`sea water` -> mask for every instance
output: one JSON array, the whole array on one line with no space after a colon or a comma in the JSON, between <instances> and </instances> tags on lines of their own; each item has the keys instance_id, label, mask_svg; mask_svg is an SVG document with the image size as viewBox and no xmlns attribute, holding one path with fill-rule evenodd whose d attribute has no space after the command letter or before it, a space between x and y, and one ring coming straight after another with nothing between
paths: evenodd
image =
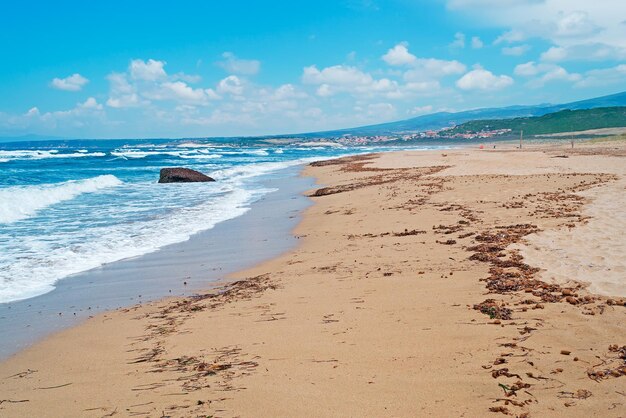
<instances>
[{"instance_id":1,"label":"sea water","mask_svg":"<svg viewBox=\"0 0 626 418\"><path fill-rule=\"evenodd\" d=\"M395 147L350 147L307 144L274 145L247 139L188 140L87 140L0 143L0 304L29 298L52 291L59 280L112 262L153 252L164 246L188 240L192 235L245 213L253 203L272 191L261 182L267 175L285 168L311 161L367 152L399 149ZM217 180L209 183L157 184L160 168L182 166L201 171Z\"/></svg>"}]
</instances>

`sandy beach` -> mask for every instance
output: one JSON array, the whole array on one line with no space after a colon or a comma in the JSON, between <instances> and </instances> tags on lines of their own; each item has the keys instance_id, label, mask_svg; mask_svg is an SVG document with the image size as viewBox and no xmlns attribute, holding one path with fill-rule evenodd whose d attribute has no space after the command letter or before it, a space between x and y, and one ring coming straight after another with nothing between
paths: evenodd
<instances>
[{"instance_id":1,"label":"sandy beach","mask_svg":"<svg viewBox=\"0 0 626 418\"><path fill-rule=\"evenodd\" d=\"M400 152L346 158L307 165L303 174L314 177L319 185L309 193L313 202L294 232L300 243L295 250L224 280L220 287L191 297L165 299L100 314L71 329L59 332L0 363L0 416L15 417L162 417L227 417L414 416L623 417L626 406L626 221L623 213L626 182L626 143L620 141L585 145L538 145L521 150L501 145L497 150L461 149L444 151Z\"/></svg>"}]
</instances>

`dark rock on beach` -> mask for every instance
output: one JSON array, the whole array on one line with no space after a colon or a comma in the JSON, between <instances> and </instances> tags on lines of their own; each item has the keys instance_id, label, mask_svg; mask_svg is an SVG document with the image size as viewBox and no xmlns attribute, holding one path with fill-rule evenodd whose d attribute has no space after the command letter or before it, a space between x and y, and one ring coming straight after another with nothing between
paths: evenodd
<instances>
[{"instance_id":1,"label":"dark rock on beach","mask_svg":"<svg viewBox=\"0 0 626 418\"><path fill-rule=\"evenodd\" d=\"M165 168L161 169L160 174L159 183L168 183L191 182L212 182L216 180L204 174L197 171L181 167L175 167L173 168Z\"/></svg>"}]
</instances>

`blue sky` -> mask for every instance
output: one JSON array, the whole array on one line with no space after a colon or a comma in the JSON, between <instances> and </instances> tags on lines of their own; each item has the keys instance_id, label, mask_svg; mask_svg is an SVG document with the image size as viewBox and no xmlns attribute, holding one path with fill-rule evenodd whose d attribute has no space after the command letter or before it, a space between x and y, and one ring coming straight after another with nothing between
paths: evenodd
<instances>
[{"instance_id":1,"label":"blue sky","mask_svg":"<svg viewBox=\"0 0 626 418\"><path fill-rule=\"evenodd\" d=\"M67 1L5 2L0 19L0 52L4 61L0 68L0 136L31 134L89 138L172 137L280 134L331 129L396 120L443 110L455 111L481 107L572 101L626 90L626 2L611 0L399 0L238 1L111 1L103 2Z\"/></svg>"}]
</instances>

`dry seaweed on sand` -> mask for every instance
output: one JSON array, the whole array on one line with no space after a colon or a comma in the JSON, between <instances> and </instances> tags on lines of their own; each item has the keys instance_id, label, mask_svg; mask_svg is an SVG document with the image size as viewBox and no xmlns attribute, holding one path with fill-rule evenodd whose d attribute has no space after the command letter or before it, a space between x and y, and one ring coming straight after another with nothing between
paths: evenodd
<instances>
[{"instance_id":1,"label":"dry seaweed on sand","mask_svg":"<svg viewBox=\"0 0 626 418\"><path fill-rule=\"evenodd\" d=\"M609 354L609 360L603 360L600 364L593 366L587 372L588 377L598 382L602 380L614 377L614 378L626 376L626 345L622 346L618 346L617 343L609 346L608 350Z\"/></svg>"},{"instance_id":2,"label":"dry seaweed on sand","mask_svg":"<svg viewBox=\"0 0 626 418\"><path fill-rule=\"evenodd\" d=\"M393 236L398 237L411 236L413 235L426 234L426 231L422 230L418 230L414 229L409 231L410 230L406 229L402 232L395 232L394 231Z\"/></svg>"},{"instance_id":3,"label":"dry seaweed on sand","mask_svg":"<svg viewBox=\"0 0 626 418\"><path fill-rule=\"evenodd\" d=\"M351 183L343 184L321 188L314 191L308 196L313 197L320 197L357 190L367 187L391 183L403 180L410 180L414 181L419 180L422 176L434 174L448 167L446 166L438 166L408 169L385 169L365 167L366 162L355 164L349 164L341 168L342 171L357 172L374 172L375 174L354 179Z\"/></svg>"},{"instance_id":4,"label":"dry seaweed on sand","mask_svg":"<svg viewBox=\"0 0 626 418\"><path fill-rule=\"evenodd\" d=\"M511 309L505 307L502 303L498 303L495 299L487 299L479 304L475 304L473 308L490 317L490 319L498 319L509 320L511 319L512 311Z\"/></svg>"}]
</instances>

